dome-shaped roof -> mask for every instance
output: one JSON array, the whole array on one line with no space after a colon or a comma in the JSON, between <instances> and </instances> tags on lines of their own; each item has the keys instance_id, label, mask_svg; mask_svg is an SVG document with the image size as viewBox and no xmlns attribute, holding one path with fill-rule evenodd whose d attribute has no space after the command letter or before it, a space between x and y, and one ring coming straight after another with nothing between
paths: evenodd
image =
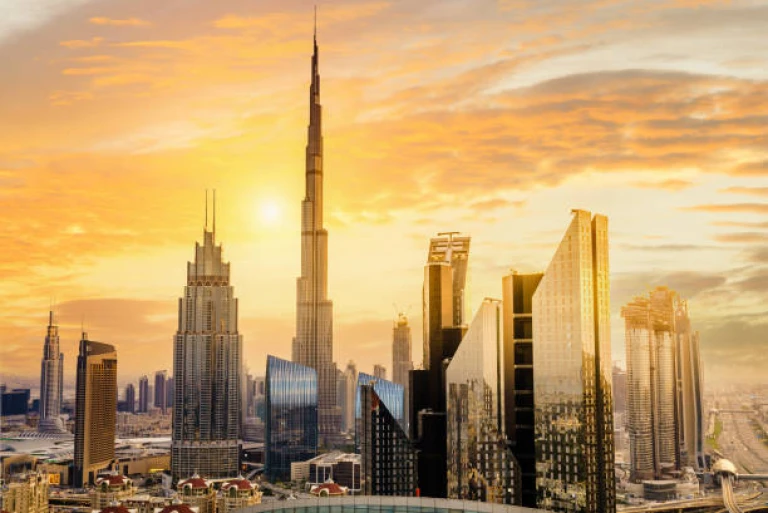
<instances>
[{"instance_id":1,"label":"dome-shaped roof","mask_svg":"<svg viewBox=\"0 0 768 513\"><path fill-rule=\"evenodd\" d=\"M324 483L319 485L313 486L310 493L317 495L321 495L324 490L327 494L332 496L337 495L343 495L347 492L344 488L335 483Z\"/></svg>"},{"instance_id":2,"label":"dome-shaped roof","mask_svg":"<svg viewBox=\"0 0 768 513\"><path fill-rule=\"evenodd\" d=\"M240 490L251 490L255 488L255 485L246 479L241 477L229 480L222 484L221 489L224 490L228 490L233 487L235 487Z\"/></svg>"},{"instance_id":3,"label":"dome-shaped roof","mask_svg":"<svg viewBox=\"0 0 768 513\"><path fill-rule=\"evenodd\" d=\"M178 488L182 488L186 486L190 486L194 489L200 489L207 488L211 485L208 481L196 474L191 477L187 479L181 480L178 484Z\"/></svg>"},{"instance_id":4,"label":"dome-shaped roof","mask_svg":"<svg viewBox=\"0 0 768 513\"><path fill-rule=\"evenodd\" d=\"M737 470L734 464L730 461L726 459L718 459L712 466L712 472L716 474L728 474L735 475L737 474Z\"/></svg>"},{"instance_id":5,"label":"dome-shaped roof","mask_svg":"<svg viewBox=\"0 0 768 513\"><path fill-rule=\"evenodd\" d=\"M105 475L103 476L99 476L95 481L95 485L100 485L106 481L110 486L117 486L122 485L129 481L127 477L120 475Z\"/></svg>"},{"instance_id":6,"label":"dome-shaped roof","mask_svg":"<svg viewBox=\"0 0 768 513\"><path fill-rule=\"evenodd\" d=\"M181 503L175 503L164 507L159 513L194 513L194 512L189 505Z\"/></svg>"}]
</instances>

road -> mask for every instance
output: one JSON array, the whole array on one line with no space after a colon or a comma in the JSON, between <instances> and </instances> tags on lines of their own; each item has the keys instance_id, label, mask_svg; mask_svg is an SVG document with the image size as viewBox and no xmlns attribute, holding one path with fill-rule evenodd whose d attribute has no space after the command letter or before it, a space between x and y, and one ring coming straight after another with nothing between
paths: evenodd
<instances>
[{"instance_id":1,"label":"road","mask_svg":"<svg viewBox=\"0 0 768 513\"><path fill-rule=\"evenodd\" d=\"M723 429L719 438L720 452L737 466L739 473L747 473L764 474L768 473L768 447L760 440L756 436L750 423L753 416L747 414L733 413L719 413L723 423Z\"/></svg>"}]
</instances>

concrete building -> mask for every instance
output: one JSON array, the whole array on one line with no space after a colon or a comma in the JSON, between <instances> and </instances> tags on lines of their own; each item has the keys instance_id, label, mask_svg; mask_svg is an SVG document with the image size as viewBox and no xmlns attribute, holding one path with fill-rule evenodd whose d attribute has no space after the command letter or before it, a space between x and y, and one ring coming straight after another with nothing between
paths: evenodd
<instances>
[{"instance_id":1,"label":"concrete building","mask_svg":"<svg viewBox=\"0 0 768 513\"><path fill-rule=\"evenodd\" d=\"M64 423L60 416L63 390L63 363L64 355L60 351L58 327L55 323L53 310L49 314L49 322L45 339L41 369L39 418L38 431L42 433L55 434L67 434Z\"/></svg>"},{"instance_id":2,"label":"concrete building","mask_svg":"<svg viewBox=\"0 0 768 513\"><path fill-rule=\"evenodd\" d=\"M216 513L216 493L212 481L207 480L196 474L189 478L180 480L177 486L178 498L185 504L197 509L197 513Z\"/></svg>"},{"instance_id":3,"label":"concrete building","mask_svg":"<svg viewBox=\"0 0 768 513\"><path fill-rule=\"evenodd\" d=\"M145 375L139 379L139 398L137 410L138 413L148 413L150 403L149 399L150 393L149 381L148 377Z\"/></svg>"},{"instance_id":4,"label":"concrete building","mask_svg":"<svg viewBox=\"0 0 768 513\"><path fill-rule=\"evenodd\" d=\"M97 509L103 509L114 503L123 503L124 500L136 494L137 488L131 479L119 474L111 474L97 477L94 483L94 487L89 493L92 508Z\"/></svg>"},{"instance_id":5,"label":"concrete building","mask_svg":"<svg viewBox=\"0 0 768 513\"><path fill-rule=\"evenodd\" d=\"M135 386L130 382L125 388L125 407L124 411L128 413L134 413L136 406L136 401L135 394L136 396Z\"/></svg>"},{"instance_id":6,"label":"concrete building","mask_svg":"<svg viewBox=\"0 0 768 513\"><path fill-rule=\"evenodd\" d=\"M377 364L374 365L373 375L377 378L386 380L386 369L383 365Z\"/></svg>"},{"instance_id":7,"label":"concrete building","mask_svg":"<svg viewBox=\"0 0 768 513\"><path fill-rule=\"evenodd\" d=\"M572 220L562 239L533 296L533 362L538 504L540 508L573 513L614 513L616 508L613 433L613 412L611 382L610 294L608 250L608 221L606 217L581 210L574 210Z\"/></svg>"},{"instance_id":8,"label":"concrete building","mask_svg":"<svg viewBox=\"0 0 768 513\"><path fill-rule=\"evenodd\" d=\"M154 406L164 414L166 413L167 403L167 370L160 370L155 373L154 398Z\"/></svg>"},{"instance_id":9,"label":"concrete building","mask_svg":"<svg viewBox=\"0 0 768 513\"><path fill-rule=\"evenodd\" d=\"M246 479L240 477L222 483L217 499L217 513L231 513L241 508L261 503L262 493L257 486Z\"/></svg>"},{"instance_id":10,"label":"concrete building","mask_svg":"<svg viewBox=\"0 0 768 513\"><path fill-rule=\"evenodd\" d=\"M2 492L2 509L8 513L48 513L49 507L49 482L47 474L40 472L31 472L26 474L12 476L3 487Z\"/></svg>"},{"instance_id":11,"label":"concrete building","mask_svg":"<svg viewBox=\"0 0 768 513\"><path fill-rule=\"evenodd\" d=\"M704 452L704 413L702 401L703 395L703 386L702 369L699 346L699 331L692 331L687 301L681 299L676 303L675 312L676 347L676 359L677 417L679 421L678 430L679 436L681 465L701 470L706 468Z\"/></svg>"},{"instance_id":12,"label":"concrete building","mask_svg":"<svg viewBox=\"0 0 768 513\"><path fill-rule=\"evenodd\" d=\"M77 363L74 468L73 478L75 487L83 487L94 483L98 471L108 467L115 455L114 445L117 409L117 353L112 345L88 340L87 334L83 332Z\"/></svg>"},{"instance_id":13,"label":"concrete building","mask_svg":"<svg viewBox=\"0 0 768 513\"><path fill-rule=\"evenodd\" d=\"M222 246L215 241L215 190L213 204L213 227L208 231L207 203L203 243L195 245L195 261L187 263L187 280L183 296L179 301L178 326L174 343L174 371L175 389L171 457L172 475L176 480L197 472L211 478L235 477L239 470L239 444L241 421L240 415L242 386L242 337L238 329L238 304L230 278L230 264L223 261Z\"/></svg>"},{"instance_id":14,"label":"concrete building","mask_svg":"<svg viewBox=\"0 0 768 513\"><path fill-rule=\"evenodd\" d=\"M348 363L343 375L344 383L343 393L338 397L342 413L342 430L347 433L354 431L355 427L355 403L358 377L358 373L356 365L351 359Z\"/></svg>"},{"instance_id":15,"label":"concrete building","mask_svg":"<svg viewBox=\"0 0 768 513\"><path fill-rule=\"evenodd\" d=\"M318 416L320 445L331 446L335 444L341 431L341 410L337 403L336 392L336 365L333 360L333 303L328 297L328 231L324 228L323 217L324 198L323 191L323 159L322 108L320 102L319 56L316 36L313 47L309 108L310 112L306 158L305 180L306 190L301 209L301 274L297 281L296 334L292 343L292 361L315 370L318 377Z\"/></svg>"},{"instance_id":16,"label":"concrete building","mask_svg":"<svg viewBox=\"0 0 768 513\"><path fill-rule=\"evenodd\" d=\"M409 408L408 404L409 396L409 372L413 370L412 353L411 329L408 322L408 318L403 313L399 313L393 327L393 343L392 347L393 361L392 367L393 371L392 381L402 386L404 390L405 404L405 414L404 425L408 430L409 418Z\"/></svg>"}]
</instances>

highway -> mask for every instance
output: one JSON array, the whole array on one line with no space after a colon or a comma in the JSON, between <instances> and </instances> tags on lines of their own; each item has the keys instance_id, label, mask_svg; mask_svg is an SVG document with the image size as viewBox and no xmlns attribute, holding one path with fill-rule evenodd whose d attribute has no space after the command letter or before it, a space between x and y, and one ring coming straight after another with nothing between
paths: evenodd
<instances>
[{"instance_id":1,"label":"highway","mask_svg":"<svg viewBox=\"0 0 768 513\"><path fill-rule=\"evenodd\" d=\"M768 447L756 437L750 422L753 416L740 414L721 412L720 417L723 424L723 429L719 439L720 451L724 457L730 460L737 466L739 473L768 474Z\"/></svg>"}]
</instances>

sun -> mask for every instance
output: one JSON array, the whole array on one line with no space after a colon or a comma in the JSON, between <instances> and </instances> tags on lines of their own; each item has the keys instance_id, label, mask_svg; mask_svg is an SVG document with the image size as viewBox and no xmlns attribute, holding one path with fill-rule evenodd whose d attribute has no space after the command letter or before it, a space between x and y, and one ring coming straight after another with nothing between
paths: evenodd
<instances>
[{"instance_id":1,"label":"sun","mask_svg":"<svg viewBox=\"0 0 768 513\"><path fill-rule=\"evenodd\" d=\"M280 223L282 215L281 207L276 201L268 200L261 204L260 211L260 219L263 224L269 226L274 226Z\"/></svg>"}]
</instances>

